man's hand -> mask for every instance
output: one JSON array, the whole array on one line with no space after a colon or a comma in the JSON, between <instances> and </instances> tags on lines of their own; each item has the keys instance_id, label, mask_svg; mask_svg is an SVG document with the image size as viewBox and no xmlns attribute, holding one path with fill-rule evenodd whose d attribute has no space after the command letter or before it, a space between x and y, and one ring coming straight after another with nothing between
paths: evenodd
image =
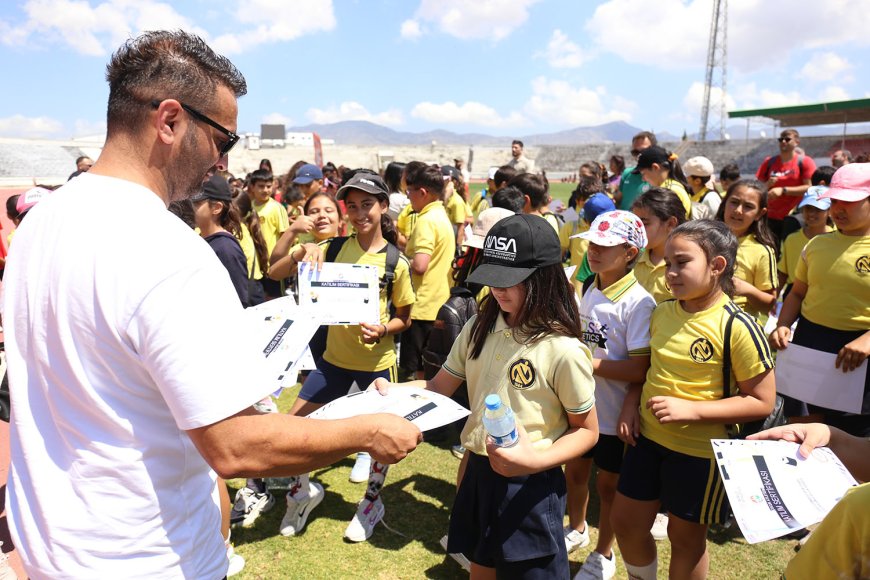
<instances>
[{"instance_id":1,"label":"man's hand","mask_svg":"<svg viewBox=\"0 0 870 580\"><path fill-rule=\"evenodd\" d=\"M830 442L831 436L831 430L827 425L816 423L795 423L766 430L747 436L748 440L781 440L800 443L799 453L805 458L809 457L813 449L817 447L827 446Z\"/></svg>"},{"instance_id":2,"label":"man's hand","mask_svg":"<svg viewBox=\"0 0 870 580\"><path fill-rule=\"evenodd\" d=\"M380 414L366 415L365 419L372 422L373 435L368 448L369 453L376 461L386 464L393 464L405 458L410 452L414 450L423 439L420 429L408 420L391 414L382 413Z\"/></svg>"}]
</instances>

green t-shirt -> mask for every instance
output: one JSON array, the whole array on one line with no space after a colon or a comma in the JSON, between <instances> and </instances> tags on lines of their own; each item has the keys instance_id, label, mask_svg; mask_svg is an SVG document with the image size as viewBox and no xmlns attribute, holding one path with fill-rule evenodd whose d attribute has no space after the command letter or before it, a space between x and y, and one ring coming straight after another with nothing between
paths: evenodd
<instances>
[{"instance_id":1,"label":"green t-shirt","mask_svg":"<svg viewBox=\"0 0 870 580\"><path fill-rule=\"evenodd\" d=\"M634 167L625 169L621 176L619 190L623 193L618 208L621 210L630 211L633 203L636 198L649 189L649 184L645 182L640 174L633 173Z\"/></svg>"}]
</instances>

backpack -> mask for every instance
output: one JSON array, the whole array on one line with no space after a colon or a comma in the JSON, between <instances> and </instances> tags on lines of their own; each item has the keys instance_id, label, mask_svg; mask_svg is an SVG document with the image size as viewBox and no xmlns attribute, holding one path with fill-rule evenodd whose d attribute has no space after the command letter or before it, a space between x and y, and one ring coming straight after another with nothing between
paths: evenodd
<instances>
[{"instance_id":1,"label":"backpack","mask_svg":"<svg viewBox=\"0 0 870 580\"><path fill-rule=\"evenodd\" d=\"M460 286L451 289L450 296L438 312L422 354L424 375L427 380L435 376L445 361L453 345L467 321L478 312L478 306L474 294L467 288Z\"/></svg>"},{"instance_id":2,"label":"backpack","mask_svg":"<svg viewBox=\"0 0 870 580\"><path fill-rule=\"evenodd\" d=\"M764 168L765 180L769 179L772 167L778 157L779 156L771 156L766 159L764 163ZM804 155L798 155L797 159L798 169L798 178L802 175Z\"/></svg>"},{"instance_id":3,"label":"backpack","mask_svg":"<svg viewBox=\"0 0 870 580\"><path fill-rule=\"evenodd\" d=\"M776 393L773 411L766 418L741 424L726 425L729 436L734 439L744 439L749 435L775 427L785 425L787 421L784 412L784 398ZM723 398L731 396L731 378L730 374L731 362L730 352L731 348L730 342L733 322L740 309L736 307L729 315L725 330L723 342Z\"/></svg>"}]
</instances>

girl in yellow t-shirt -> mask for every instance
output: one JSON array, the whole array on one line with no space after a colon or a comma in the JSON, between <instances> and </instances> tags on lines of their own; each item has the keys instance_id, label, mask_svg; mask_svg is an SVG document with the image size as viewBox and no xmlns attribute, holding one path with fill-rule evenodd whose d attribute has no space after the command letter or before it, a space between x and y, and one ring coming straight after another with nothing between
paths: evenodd
<instances>
[{"instance_id":1,"label":"girl in yellow t-shirt","mask_svg":"<svg viewBox=\"0 0 870 580\"><path fill-rule=\"evenodd\" d=\"M652 187L637 198L632 205L632 211L644 224L648 239L646 250L642 253L634 267L635 276L640 284L653 296L657 304L673 298L666 281L664 258L665 243L670 233L680 224L686 221L685 211L682 202L671 190L657 187Z\"/></svg>"},{"instance_id":2,"label":"girl in yellow t-shirt","mask_svg":"<svg viewBox=\"0 0 870 580\"><path fill-rule=\"evenodd\" d=\"M673 191L683 204L686 219L690 216L692 207L688 184L677 155L658 146L652 146L640 152L634 172L640 174L647 183L654 187L661 187Z\"/></svg>"},{"instance_id":3,"label":"girl in yellow t-shirt","mask_svg":"<svg viewBox=\"0 0 870 580\"><path fill-rule=\"evenodd\" d=\"M329 327L325 351L315 370L308 375L290 412L295 415L304 416L337 398L348 394L354 382L364 388L378 378L396 379L396 356L393 337L410 327L411 308L415 300L408 260L401 257L395 245L397 234L388 213L389 193L382 179L377 174L359 170L336 193L336 199L345 202L348 221L356 233L348 238L337 238L318 244L296 245L289 255L296 261L322 262L329 245L338 243L342 244L335 258L335 262L376 266L382 283L379 295L379 322L375 324L333 325ZM380 494L389 466L372 459L366 454L358 454L357 463L350 477L353 482L369 481L365 494L345 532L345 538L353 542L366 541L383 517L385 509ZM286 497L287 509L279 531L286 536L294 536L301 532L311 511L322 501L324 494L322 486L309 480L308 474L290 478L290 490ZM391 282L386 280L386 263L391 252L398 258ZM394 313L390 313L389 302L394 306Z\"/></svg>"},{"instance_id":4,"label":"girl in yellow t-shirt","mask_svg":"<svg viewBox=\"0 0 870 580\"><path fill-rule=\"evenodd\" d=\"M717 219L724 222L738 239L737 261L734 273L734 302L747 312L761 321L766 320L767 314L776 302L778 282L776 263L777 243L768 225L767 218L768 195L766 185L754 179L747 179L736 182L730 186L716 216Z\"/></svg>"},{"instance_id":5,"label":"girl in yellow t-shirt","mask_svg":"<svg viewBox=\"0 0 870 580\"><path fill-rule=\"evenodd\" d=\"M709 559L706 548L706 535L710 524L721 522L728 511L727 502L709 439L726 437L725 425L755 420L767 416L773 408L775 389L772 357L761 329L753 319L730 302L738 242L724 223L710 220L695 220L680 225L670 234L665 249L667 279L676 300L664 302L653 311L650 328L651 365L639 401L640 428L624 457L611 518L627 571L632 578L655 580L657 571L657 555L650 529L661 506L668 510L668 534L672 547L669 577L706 577ZM732 328L729 342L731 373L738 387L736 396L722 397L731 386L724 384L724 333L730 319Z\"/></svg>"}]
</instances>

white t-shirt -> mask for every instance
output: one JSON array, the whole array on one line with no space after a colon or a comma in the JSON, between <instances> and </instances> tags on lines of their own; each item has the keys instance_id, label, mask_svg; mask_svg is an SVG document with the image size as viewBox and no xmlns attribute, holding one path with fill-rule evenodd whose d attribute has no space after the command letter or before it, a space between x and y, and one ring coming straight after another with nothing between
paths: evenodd
<instances>
[{"instance_id":1,"label":"white t-shirt","mask_svg":"<svg viewBox=\"0 0 870 580\"><path fill-rule=\"evenodd\" d=\"M13 539L31 578L223 578L228 567L221 532L216 477L184 431L218 422L251 405L271 390L256 370L263 357L245 340L243 311L227 272L207 243L169 212L155 193L131 182L85 173L48 197L30 211L17 233L4 276L3 316L12 395L11 454L7 507Z\"/></svg>"},{"instance_id":2,"label":"white t-shirt","mask_svg":"<svg viewBox=\"0 0 870 580\"><path fill-rule=\"evenodd\" d=\"M632 271L626 276L602 291L597 288L598 278L580 299L580 314L584 332L583 339L592 352L593 358L604 360L627 360L630 355L648 355L650 342L650 319L656 304L654 299L637 281ZM628 387L628 383L594 375L596 408L600 434L617 435L617 422Z\"/></svg>"}]
</instances>

